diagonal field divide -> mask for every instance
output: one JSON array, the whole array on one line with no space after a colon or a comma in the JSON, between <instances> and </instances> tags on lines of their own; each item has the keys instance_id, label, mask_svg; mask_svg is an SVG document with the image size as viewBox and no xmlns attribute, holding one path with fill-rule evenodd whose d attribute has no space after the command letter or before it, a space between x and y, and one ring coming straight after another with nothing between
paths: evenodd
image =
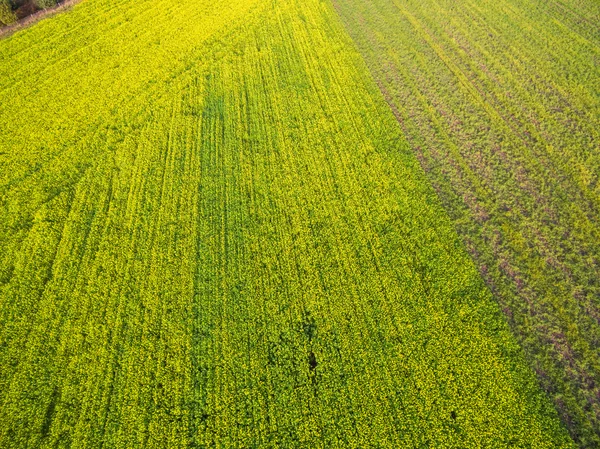
<instances>
[{"instance_id":1,"label":"diagonal field divide","mask_svg":"<svg viewBox=\"0 0 600 449\"><path fill-rule=\"evenodd\" d=\"M319 1L239 0L216 5L205 0L176 1L87 0L62 15L45 20L0 42L0 258L0 447L223 447L417 447L573 447L553 407L539 386L501 312L484 283L390 110L331 4Z\"/></svg>"},{"instance_id":2,"label":"diagonal field divide","mask_svg":"<svg viewBox=\"0 0 600 449\"><path fill-rule=\"evenodd\" d=\"M335 7L356 44L461 237L504 312L542 386L551 399L578 446L593 448L600 446L600 316L600 187L598 183L600 136L600 64L600 9L595 2L509 0L474 2L466 0L456 1L336 0Z\"/></svg>"}]
</instances>

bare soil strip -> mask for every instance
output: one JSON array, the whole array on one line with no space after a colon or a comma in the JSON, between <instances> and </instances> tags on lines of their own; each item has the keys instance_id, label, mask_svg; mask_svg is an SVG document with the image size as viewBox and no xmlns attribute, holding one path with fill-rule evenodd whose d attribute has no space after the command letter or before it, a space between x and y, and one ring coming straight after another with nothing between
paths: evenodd
<instances>
[{"instance_id":1,"label":"bare soil strip","mask_svg":"<svg viewBox=\"0 0 600 449\"><path fill-rule=\"evenodd\" d=\"M69 9L82 0L66 0L59 3L54 7L42 10L39 11L16 22L15 23L0 29L0 39L10 36L19 30L27 27L47 17L49 17Z\"/></svg>"}]
</instances>

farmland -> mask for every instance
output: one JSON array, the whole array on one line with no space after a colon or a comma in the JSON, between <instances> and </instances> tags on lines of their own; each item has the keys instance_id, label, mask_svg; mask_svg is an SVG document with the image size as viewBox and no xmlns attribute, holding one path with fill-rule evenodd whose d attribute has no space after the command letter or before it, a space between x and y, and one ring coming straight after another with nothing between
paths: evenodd
<instances>
[{"instance_id":1,"label":"farmland","mask_svg":"<svg viewBox=\"0 0 600 449\"><path fill-rule=\"evenodd\" d=\"M597 2L508 0L488 1L336 0L335 4L407 138L485 280L494 293L540 381L580 447L600 447L600 183L600 9Z\"/></svg>"},{"instance_id":2,"label":"farmland","mask_svg":"<svg viewBox=\"0 0 600 449\"><path fill-rule=\"evenodd\" d=\"M191 1L86 0L68 12L43 21L0 42L0 447L289 448L507 447L568 448L575 446L552 401L544 393L510 324L472 259L457 220L413 151L414 136L402 127L370 71L374 60L361 56L369 49L343 27L352 19L329 2L268 0Z\"/></svg>"}]
</instances>

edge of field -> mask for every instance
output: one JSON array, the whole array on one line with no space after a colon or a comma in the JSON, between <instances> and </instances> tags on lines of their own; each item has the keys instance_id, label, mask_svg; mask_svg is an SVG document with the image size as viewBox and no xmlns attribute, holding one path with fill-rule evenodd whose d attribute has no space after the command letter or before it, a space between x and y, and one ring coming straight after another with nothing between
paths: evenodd
<instances>
[{"instance_id":1,"label":"edge of field","mask_svg":"<svg viewBox=\"0 0 600 449\"><path fill-rule=\"evenodd\" d=\"M44 19L69 10L76 4L81 2L83 0L64 0L53 7L41 10L14 23L0 29L0 40L8 37L18 31L34 24Z\"/></svg>"}]
</instances>

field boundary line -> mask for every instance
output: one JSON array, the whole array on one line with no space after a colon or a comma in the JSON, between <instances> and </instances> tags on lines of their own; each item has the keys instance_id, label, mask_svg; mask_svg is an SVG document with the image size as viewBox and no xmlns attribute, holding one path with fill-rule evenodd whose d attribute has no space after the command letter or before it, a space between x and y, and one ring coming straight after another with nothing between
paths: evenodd
<instances>
[{"instance_id":1,"label":"field boundary line","mask_svg":"<svg viewBox=\"0 0 600 449\"><path fill-rule=\"evenodd\" d=\"M9 37L18 31L26 28L36 23L45 18L51 17L60 13L67 11L83 0L64 0L53 7L41 10L18 21L12 24L0 29L0 40Z\"/></svg>"}]
</instances>

